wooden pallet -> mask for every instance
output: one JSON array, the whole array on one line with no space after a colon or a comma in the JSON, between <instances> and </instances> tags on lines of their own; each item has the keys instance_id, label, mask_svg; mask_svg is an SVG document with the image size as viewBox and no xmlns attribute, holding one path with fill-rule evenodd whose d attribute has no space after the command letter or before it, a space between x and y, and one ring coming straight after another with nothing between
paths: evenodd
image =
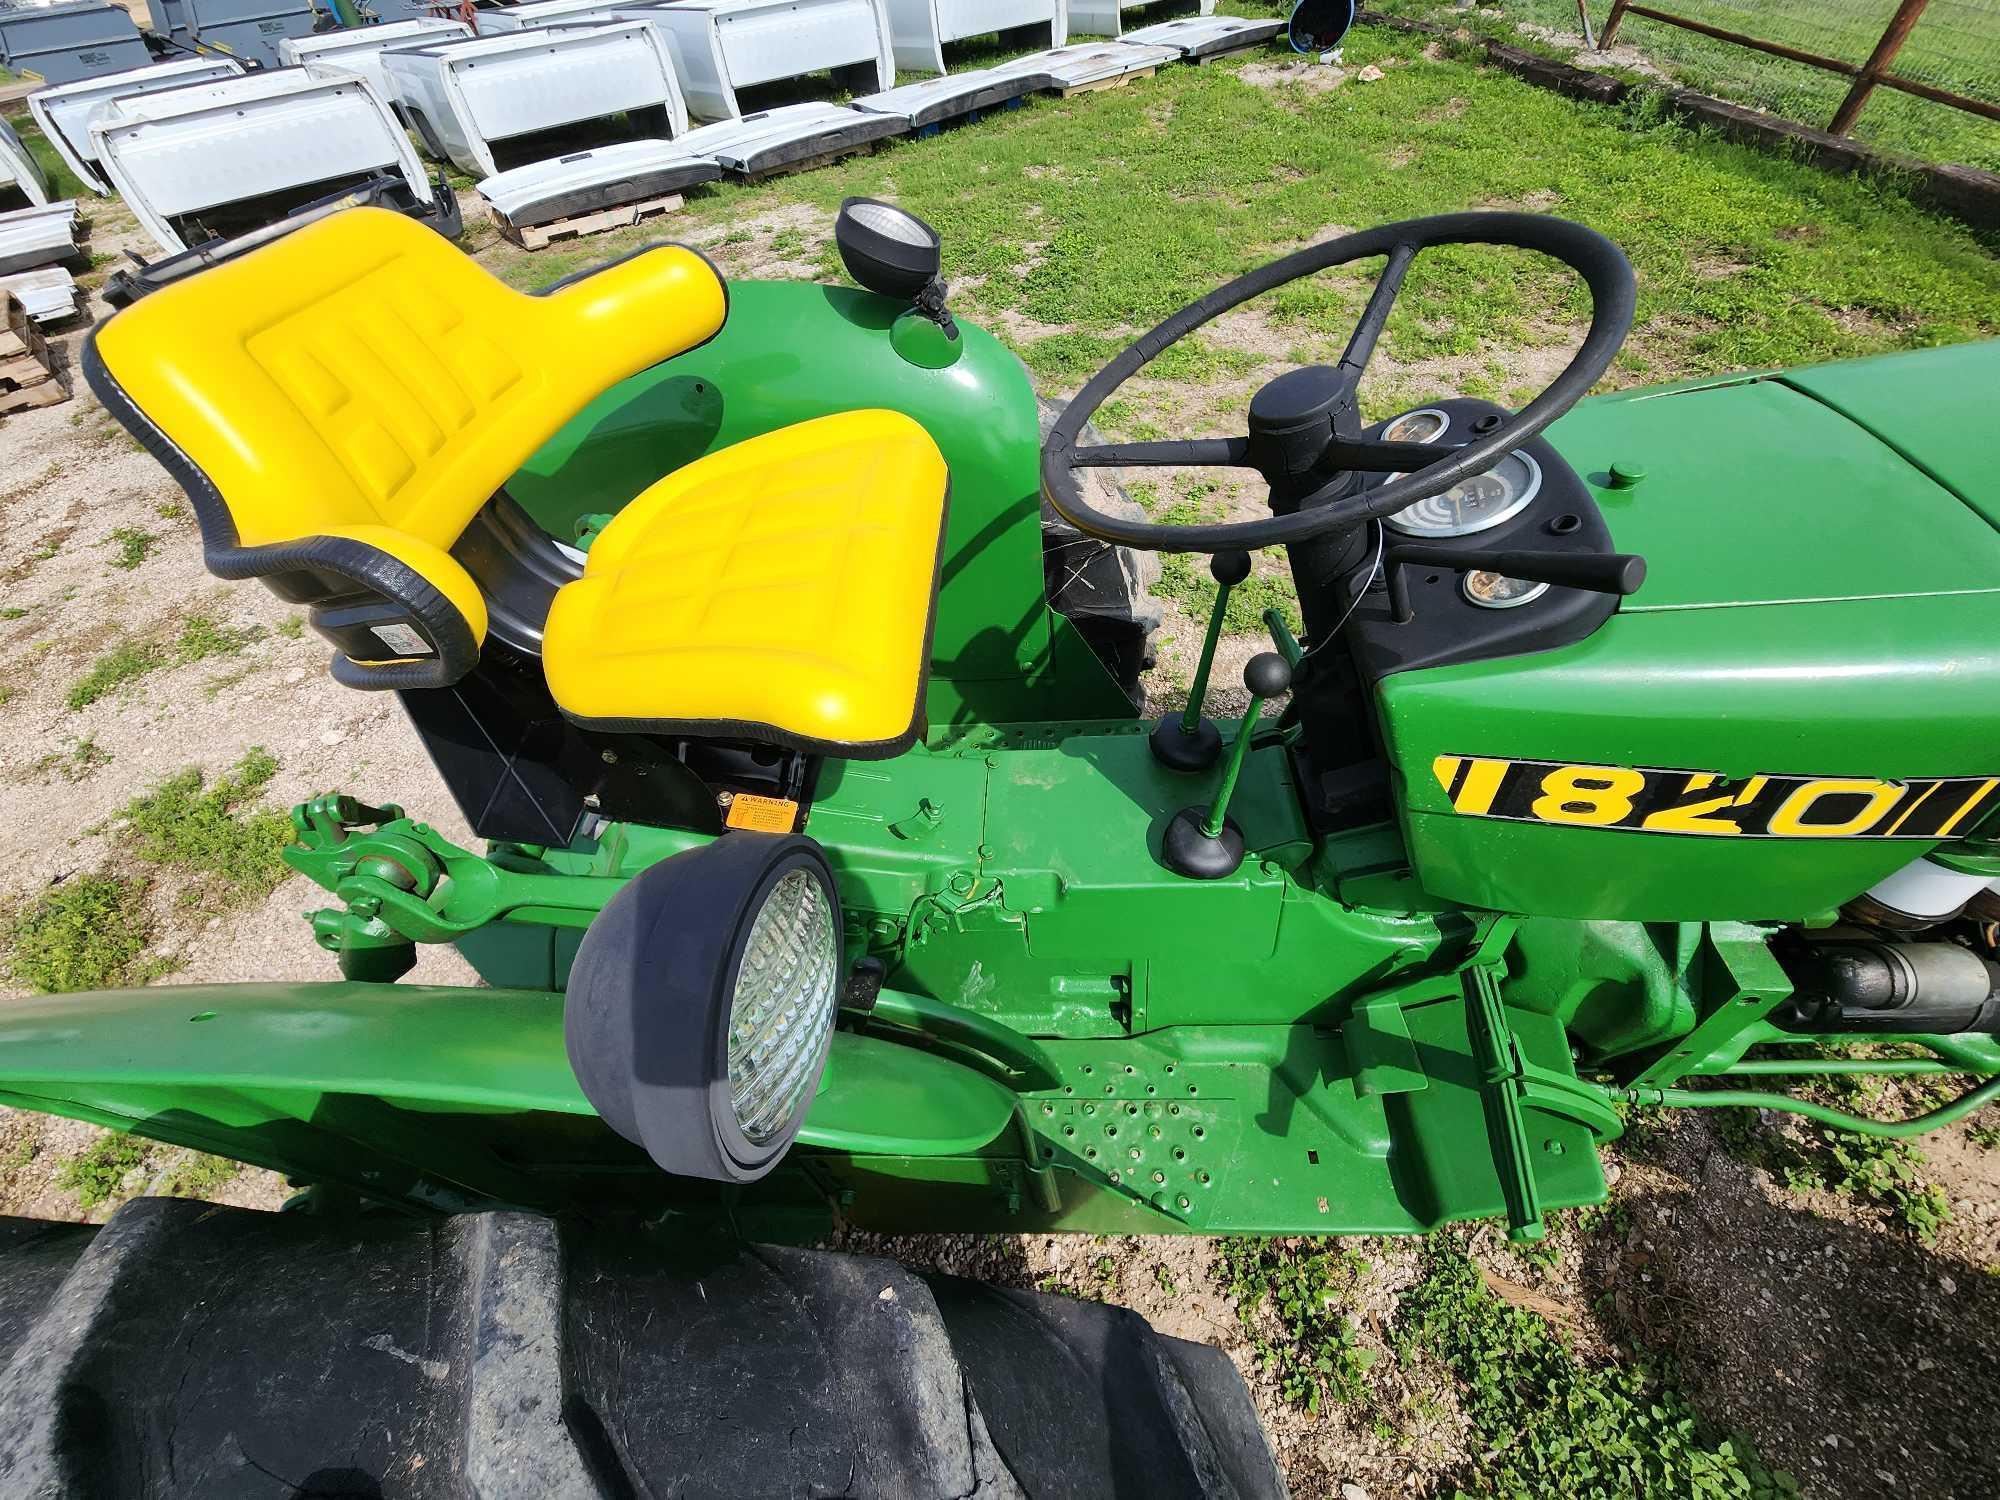
<instances>
[{"instance_id":1,"label":"wooden pallet","mask_svg":"<svg viewBox=\"0 0 2000 1500\"><path fill-rule=\"evenodd\" d=\"M513 226L497 214L493 216L505 238L527 250L538 250L556 242L634 226L650 218L680 208L684 195L673 193L532 226Z\"/></svg>"},{"instance_id":2,"label":"wooden pallet","mask_svg":"<svg viewBox=\"0 0 2000 1500\"><path fill-rule=\"evenodd\" d=\"M1135 80L1152 77L1158 70L1158 64L1130 72L1058 90L1058 97L1065 99L1084 94L1122 87Z\"/></svg>"},{"instance_id":3,"label":"wooden pallet","mask_svg":"<svg viewBox=\"0 0 2000 1500\"><path fill-rule=\"evenodd\" d=\"M54 367L56 362L44 336L27 315L20 301L10 293L0 293L4 303L5 328L0 331L0 414L52 405L69 398L68 380Z\"/></svg>"}]
</instances>

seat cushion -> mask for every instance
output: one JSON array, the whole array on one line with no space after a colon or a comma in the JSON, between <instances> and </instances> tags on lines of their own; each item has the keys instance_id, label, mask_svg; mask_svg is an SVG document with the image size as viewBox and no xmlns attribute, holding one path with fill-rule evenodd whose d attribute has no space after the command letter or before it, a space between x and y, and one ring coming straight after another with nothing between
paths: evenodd
<instances>
[{"instance_id":1,"label":"seat cushion","mask_svg":"<svg viewBox=\"0 0 2000 1500\"><path fill-rule=\"evenodd\" d=\"M544 667L555 702L574 720L594 728L741 737L852 757L888 756L908 747L919 730L948 485L945 461L922 426L897 412L865 409L807 421L724 448L662 479L626 506L592 544L583 576L559 590L545 628Z\"/></svg>"}]
</instances>

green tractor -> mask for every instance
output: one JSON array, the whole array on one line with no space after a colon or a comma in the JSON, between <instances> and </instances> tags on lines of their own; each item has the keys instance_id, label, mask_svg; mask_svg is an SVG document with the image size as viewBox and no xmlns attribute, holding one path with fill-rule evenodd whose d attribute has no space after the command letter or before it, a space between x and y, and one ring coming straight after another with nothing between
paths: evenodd
<instances>
[{"instance_id":1,"label":"green tractor","mask_svg":"<svg viewBox=\"0 0 2000 1500\"><path fill-rule=\"evenodd\" d=\"M1598 1154L1633 1106L1763 1106L1885 1136L1953 1122L2000 1094L2000 494L1987 453L2000 344L1584 398L1629 331L1635 283L1622 253L1592 230L1541 215L1476 212L1389 225L1304 249L1212 292L1113 359L1046 430L1020 362L947 308L937 235L893 205L850 199L835 238L858 288L735 282L685 247L655 246L531 296L510 291L425 228L372 208L339 213L155 293L100 325L83 354L92 389L189 491L211 570L308 607L342 684L397 693L481 847L462 847L401 806L332 793L297 807L288 862L331 894L308 921L338 980L158 988L10 1003L0 1024L0 1099L259 1164L299 1182L298 1213L270 1217L153 1203L81 1252L134 1279L304 1277L322 1321L423 1264L471 1293L388 1343L382 1378L423 1384L423 1339L520 1367L468 1395L452 1474L486 1463L476 1493L565 1493L522 1432L560 1407L581 1470L653 1494L602 1352L657 1316L685 1342L728 1296L828 1309L813 1349L843 1348L814 1408L853 1414L857 1473L922 1448L1035 1493L1269 1493L1276 1480L1234 1376L1102 1309L1062 1311L895 1269L863 1275L766 1247L696 1298L634 1245L810 1244L831 1230L1380 1235L1498 1216L1518 1241L1607 1192ZM1412 259L1435 246L1515 247L1559 260L1588 291L1590 324L1570 364L1521 411L1457 395L1365 424L1356 392ZM1257 391L1239 437L1102 444L1085 424L1126 379L1212 318L1300 277L1379 256L1386 264L1339 363L1293 369ZM1154 552L1206 554L1217 591L1190 703L1154 722L1135 708L1148 643L1137 581ZM1086 470L1234 467L1269 488L1269 515L1180 527L1107 502ZM1270 611L1240 718L1204 714L1225 607L1255 548L1286 548L1304 631ZM1875 1067L1986 1079L1918 1120L1864 1121L1786 1095L1784 1080ZM799 1443L754 1470L792 1409L774 1397L743 1449L675 1407L673 1432L703 1434L714 1494L808 1490ZM923 1337L884 1355L866 1310L892 1302L943 1319L962 1382L885 1395ZM5 1464L146 1463L115 1441L79 1459L46 1411L0 1444ZM491 987L401 984L421 943L457 945ZM117 1276L84 1318L114 1354L183 1346L120 1330ZM951 1442L881 1436L947 1388ZM801 1361L796 1342L723 1356L736 1379ZM531 1420L506 1403L546 1376L565 1392ZM1827 1055L1854 1040L1915 1044L1882 1064ZM875 1492L958 1493L940 1474Z\"/></svg>"}]
</instances>

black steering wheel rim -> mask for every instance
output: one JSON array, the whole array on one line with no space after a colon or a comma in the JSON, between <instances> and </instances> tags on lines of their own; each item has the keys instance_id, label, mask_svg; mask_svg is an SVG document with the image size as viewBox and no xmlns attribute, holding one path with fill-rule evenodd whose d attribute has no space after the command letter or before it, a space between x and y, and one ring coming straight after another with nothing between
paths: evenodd
<instances>
[{"instance_id":1,"label":"black steering wheel rim","mask_svg":"<svg viewBox=\"0 0 2000 1500\"><path fill-rule=\"evenodd\" d=\"M1087 381L1056 421L1041 450L1043 489L1053 508L1085 534L1142 550L1203 553L1294 544L1396 512L1489 467L1503 455L1531 439L1588 393L1621 347L1633 319L1637 289L1629 262L1615 244L1587 226L1546 215L1495 211L1442 215L1387 224L1297 251L1235 279L1174 314L1123 350ZM1075 471L1080 467L1117 467L1140 463L1249 467L1250 438L1078 448L1076 438L1106 399L1162 351L1219 316L1267 291L1341 264L1385 255L1390 259L1342 360L1343 370L1358 349L1354 380L1363 372L1412 258L1421 250L1456 244L1482 244L1538 251L1564 264L1583 280L1592 298L1590 328L1567 366L1530 403L1490 433L1355 498L1305 506L1267 519L1177 526L1107 515L1085 502Z\"/></svg>"}]
</instances>

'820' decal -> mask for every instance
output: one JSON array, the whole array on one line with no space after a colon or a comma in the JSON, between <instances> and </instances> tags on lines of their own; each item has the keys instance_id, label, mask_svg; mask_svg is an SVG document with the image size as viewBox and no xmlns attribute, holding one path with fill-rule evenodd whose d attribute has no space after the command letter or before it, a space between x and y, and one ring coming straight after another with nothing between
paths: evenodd
<instances>
[{"instance_id":1,"label":"'820' decal","mask_svg":"<svg viewBox=\"0 0 2000 1500\"><path fill-rule=\"evenodd\" d=\"M1918 778L1891 782L1868 778L1755 775L1732 781L1718 773L1450 755L1439 755L1431 769L1457 814L1569 826L1708 836L1782 838L1901 838L1938 840L1972 827L2000 793L2000 777Z\"/></svg>"}]
</instances>

